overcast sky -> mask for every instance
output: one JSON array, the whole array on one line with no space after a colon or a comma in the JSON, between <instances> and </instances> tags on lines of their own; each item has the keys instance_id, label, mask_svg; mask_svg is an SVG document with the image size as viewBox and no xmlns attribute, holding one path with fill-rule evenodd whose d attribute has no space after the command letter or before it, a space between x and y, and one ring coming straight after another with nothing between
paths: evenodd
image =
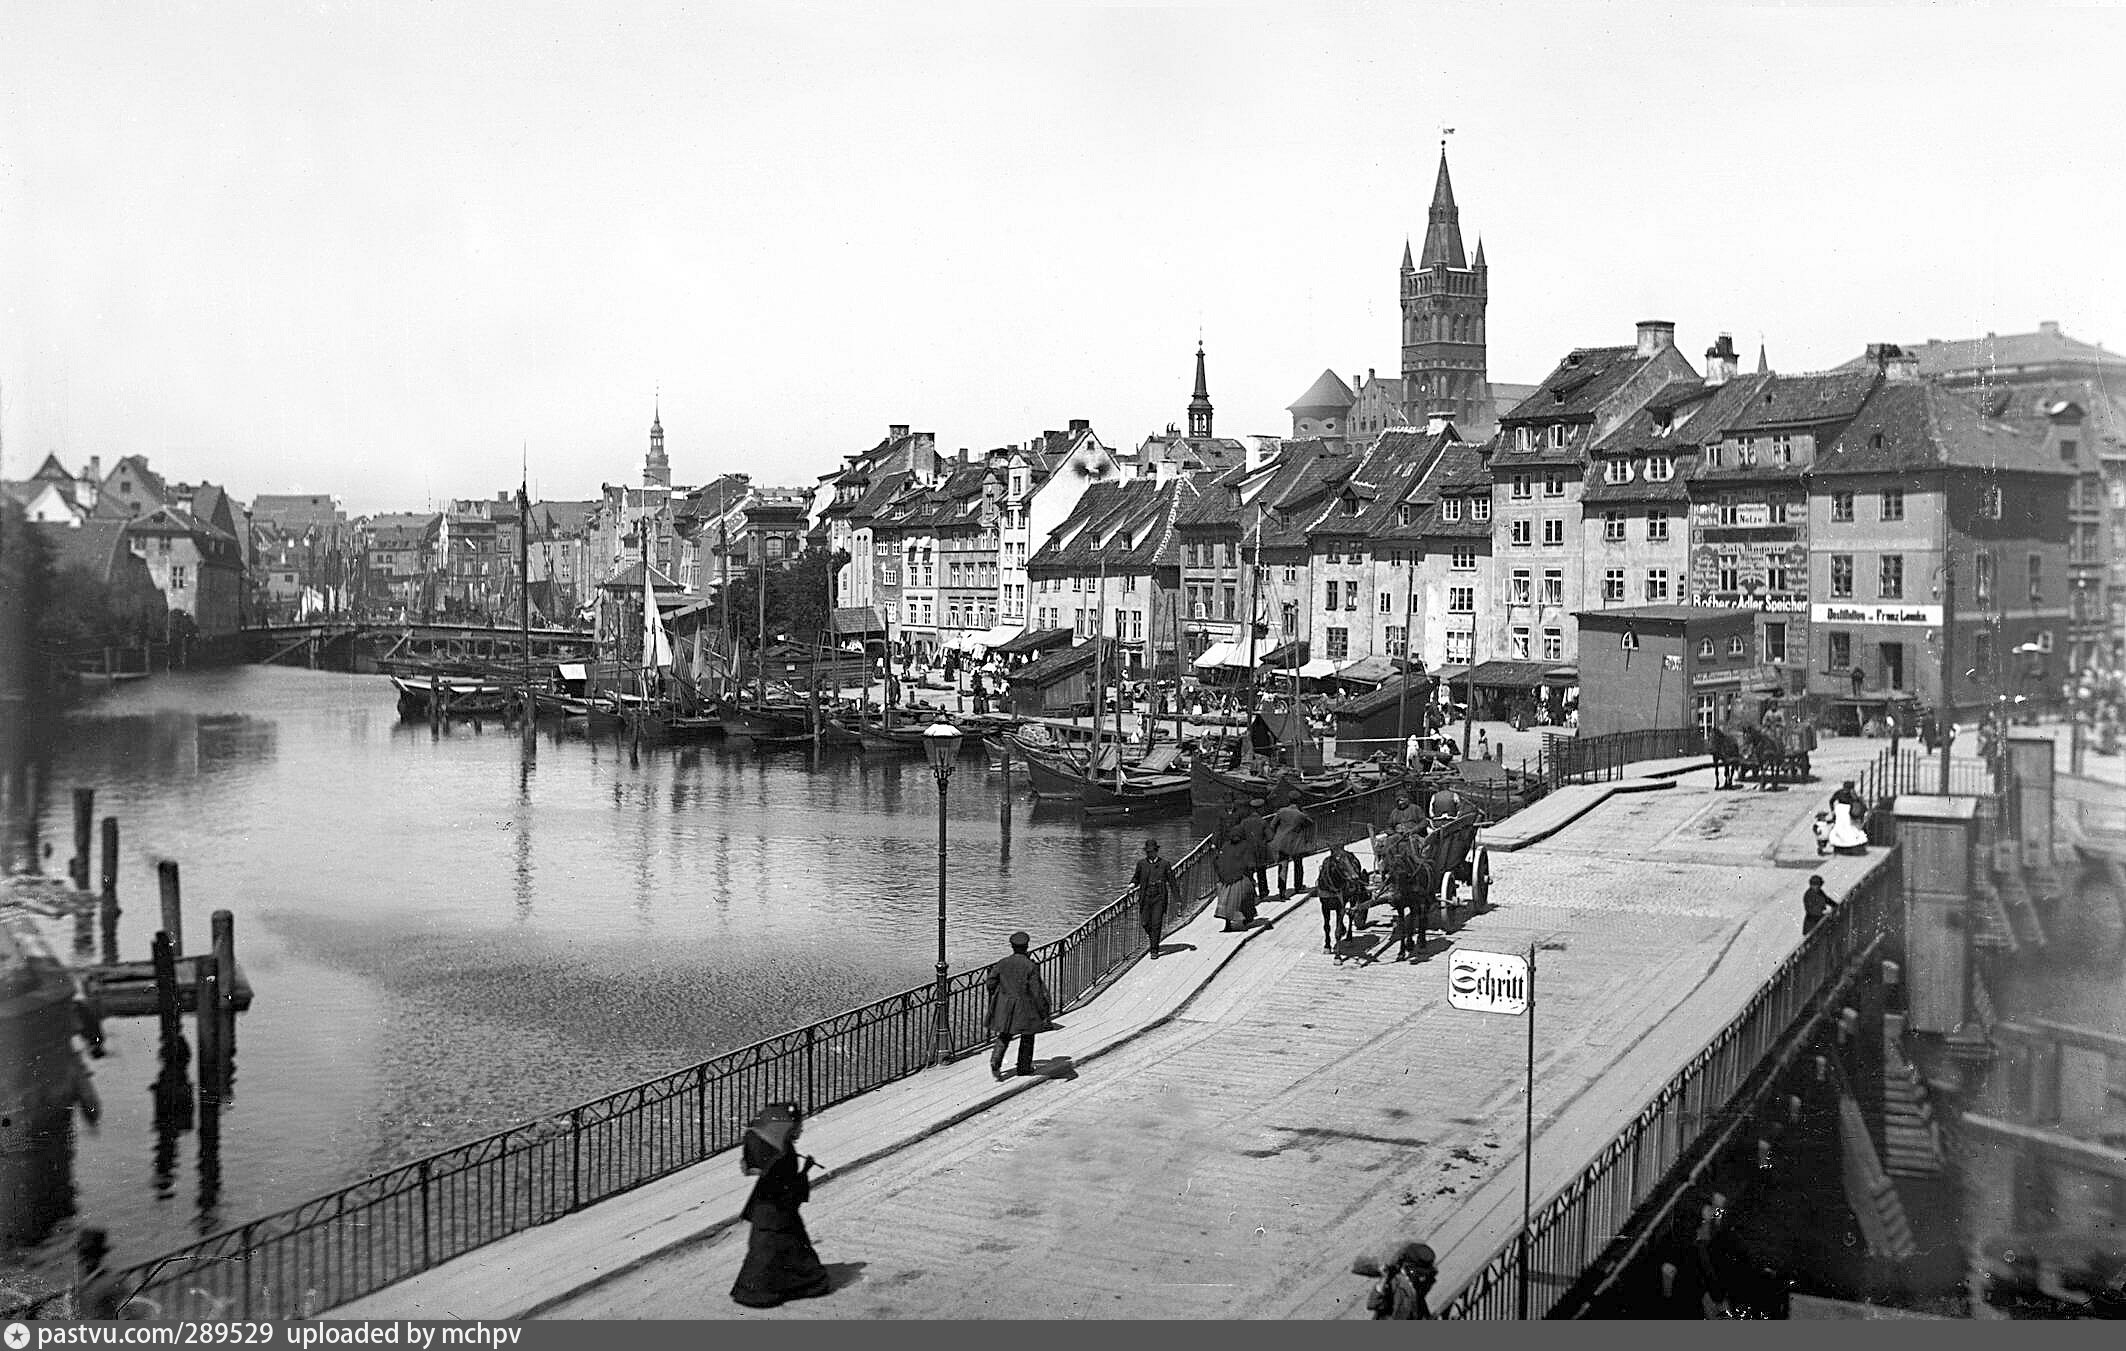
<instances>
[{"instance_id":1,"label":"overcast sky","mask_svg":"<svg viewBox=\"0 0 2126 1351\"><path fill-rule=\"evenodd\" d=\"M2122 10L1455 5L1115 7L921 4L163 3L9 0L0 50L0 474L21 478L50 450L69 463L141 452L169 476L257 492L335 492L353 512L410 508L515 486L523 446L542 496L593 497L602 482L637 482L657 391L676 482L729 471L806 484L901 421L978 451L1083 417L1120 447L1183 419L1200 329L1221 434L1288 433L1287 406L1321 370L1399 369L1396 272L1406 237L1421 238L1444 125L1466 239L1488 248L1491 378L1535 382L1571 347L1628 342L1639 318L1670 318L1693 361L1722 328L1787 371L1836 365L1869 342L2033 330L2041 319L2126 351L2125 112L2110 74L2126 44Z\"/></svg>"}]
</instances>

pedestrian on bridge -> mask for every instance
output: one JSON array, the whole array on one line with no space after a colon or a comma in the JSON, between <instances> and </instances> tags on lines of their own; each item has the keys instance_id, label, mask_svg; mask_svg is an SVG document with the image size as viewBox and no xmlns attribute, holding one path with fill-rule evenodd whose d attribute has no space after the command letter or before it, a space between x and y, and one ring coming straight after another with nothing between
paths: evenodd
<instances>
[{"instance_id":1,"label":"pedestrian on bridge","mask_svg":"<svg viewBox=\"0 0 2126 1351\"><path fill-rule=\"evenodd\" d=\"M1250 800L1248 813L1241 819L1239 827L1249 846L1254 885L1254 893L1257 898L1267 898L1269 894L1269 871L1274 861L1270 840L1270 822L1265 813L1268 801L1262 797Z\"/></svg>"},{"instance_id":2,"label":"pedestrian on bridge","mask_svg":"<svg viewBox=\"0 0 2126 1351\"><path fill-rule=\"evenodd\" d=\"M1812 875L1802 898L1804 909L1804 936L1810 932L1825 919L1829 911L1836 908L1837 902L1830 897L1824 888L1824 878L1820 875Z\"/></svg>"},{"instance_id":3,"label":"pedestrian on bridge","mask_svg":"<svg viewBox=\"0 0 2126 1351\"><path fill-rule=\"evenodd\" d=\"M1254 920L1256 903L1250 869L1253 854L1250 842L1237 823L1223 832L1213 862L1214 874L1218 883L1217 913L1227 932L1243 930L1251 926Z\"/></svg>"},{"instance_id":4,"label":"pedestrian on bridge","mask_svg":"<svg viewBox=\"0 0 2126 1351\"><path fill-rule=\"evenodd\" d=\"M1047 1028L1052 1016L1051 999L1038 967L1029 956L1030 937L1024 930L1009 935L1011 953L991 967L986 981L989 998L988 1028L995 1037L990 1065L993 1078L1001 1081L1007 1077L1002 1068L1005 1051L1015 1036L1018 1041L1015 1074L1029 1078L1036 1073L1033 1054L1036 1033Z\"/></svg>"},{"instance_id":5,"label":"pedestrian on bridge","mask_svg":"<svg viewBox=\"0 0 2126 1351\"><path fill-rule=\"evenodd\" d=\"M794 1299L820 1297L830 1292L830 1279L811 1242L799 1209L810 1198L810 1173L816 1161L795 1151L804 1113L795 1102L776 1102L766 1105L747 1127L742 1144L742 1172L758 1178L740 1217L752 1225L746 1257L730 1293L733 1300L748 1307L771 1308Z\"/></svg>"},{"instance_id":6,"label":"pedestrian on bridge","mask_svg":"<svg viewBox=\"0 0 2126 1351\"><path fill-rule=\"evenodd\" d=\"M1313 818L1301 809L1295 800L1288 800L1268 818L1272 830L1271 845L1277 866L1280 894L1287 894L1304 889L1304 858L1311 841Z\"/></svg>"},{"instance_id":7,"label":"pedestrian on bridge","mask_svg":"<svg viewBox=\"0 0 2126 1351\"><path fill-rule=\"evenodd\" d=\"M1176 884L1172 865L1160 855L1160 847L1157 839L1147 839L1143 845L1143 857L1136 866L1132 883L1136 891L1141 925L1146 933L1150 959L1159 958L1169 904Z\"/></svg>"}]
</instances>

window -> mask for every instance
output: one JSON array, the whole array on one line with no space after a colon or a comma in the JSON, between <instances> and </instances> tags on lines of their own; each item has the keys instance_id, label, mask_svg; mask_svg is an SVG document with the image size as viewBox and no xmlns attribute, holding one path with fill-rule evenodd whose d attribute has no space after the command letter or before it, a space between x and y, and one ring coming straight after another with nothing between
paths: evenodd
<instances>
[{"instance_id":1,"label":"window","mask_svg":"<svg viewBox=\"0 0 2126 1351\"><path fill-rule=\"evenodd\" d=\"M1692 700L1694 725L1700 733L1710 733L1715 727L1718 720L1717 700L1714 694L1700 694L1694 696Z\"/></svg>"},{"instance_id":2,"label":"window","mask_svg":"<svg viewBox=\"0 0 2126 1351\"><path fill-rule=\"evenodd\" d=\"M1625 516L1623 510L1606 510L1603 516L1603 537L1606 542L1622 542L1625 538Z\"/></svg>"},{"instance_id":3,"label":"window","mask_svg":"<svg viewBox=\"0 0 2126 1351\"><path fill-rule=\"evenodd\" d=\"M1344 610L1353 612L1358 611L1360 600L1358 583L1346 583L1346 590Z\"/></svg>"},{"instance_id":4,"label":"window","mask_svg":"<svg viewBox=\"0 0 2126 1351\"><path fill-rule=\"evenodd\" d=\"M1510 536L1511 544L1516 547L1528 547L1532 542L1532 525L1527 519L1511 521Z\"/></svg>"},{"instance_id":5,"label":"window","mask_svg":"<svg viewBox=\"0 0 2126 1351\"><path fill-rule=\"evenodd\" d=\"M1553 517L1544 519L1543 542L1545 547L1562 547L1564 543L1564 522L1562 518Z\"/></svg>"},{"instance_id":6,"label":"window","mask_svg":"<svg viewBox=\"0 0 2126 1351\"><path fill-rule=\"evenodd\" d=\"M1297 566L1288 565L1283 568L1282 581L1288 585L1297 584Z\"/></svg>"},{"instance_id":7,"label":"window","mask_svg":"<svg viewBox=\"0 0 2126 1351\"><path fill-rule=\"evenodd\" d=\"M1448 612L1453 613L1473 614L1475 609L1474 604L1474 586L1457 586L1448 588Z\"/></svg>"},{"instance_id":8,"label":"window","mask_svg":"<svg viewBox=\"0 0 2126 1351\"><path fill-rule=\"evenodd\" d=\"M1766 588L1768 592L1785 593L1791 590L1787 565L1782 561L1766 560Z\"/></svg>"},{"instance_id":9,"label":"window","mask_svg":"<svg viewBox=\"0 0 2126 1351\"><path fill-rule=\"evenodd\" d=\"M1281 604L1280 623L1282 635L1288 639L1296 635L1298 624L1298 603L1294 601L1286 601Z\"/></svg>"},{"instance_id":10,"label":"window","mask_svg":"<svg viewBox=\"0 0 2126 1351\"><path fill-rule=\"evenodd\" d=\"M1766 663L1783 664L1786 660L1786 623L1782 621L1768 621L1763 624L1763 643Z\"/></svg>"},{"instance_id":11,"label":"window","mask_svg":"<svg viewBox=\"0 0 2126 1351\"><path fill-rule=\"evenodd\" d=\"M1441 520L1449 522L1457 522L1461 520L1462 512L1462 504L1460 499L1456 497L1443 497L1440 502L1440 508Z\"/></svg>"},{"instance_id":12,"label":"window","mask_svg":"<svg viewBox=\"0 0 2126 1351\"><path fill-rule=\"evenodd\" d=\"M2072 463L2078 459L2078 440L2070 438L2062 438L2059 443L2060 460Z\"/></svg>"},{"instance_id":13,"label":"window","mask_svg":"<svg viewBox=\"0 0 2126 1351\"><path fill-rule=\"evenodd\" d=\"M1626 599L1625 590L1625 571L1619 568L1605 570L1603 581L1602 598L1605 603L1621 603Z\"/></svg>"},{"instance_id":14,"label":"window","mask_svg":"<svg viewBox=\"0 0 2126 1351\"><path fill-rule=\"evenodd\" d=\"M1547 628L1542 633L1542 659L1548 661L1558 661L1563 659L1563 637L1561 629Z\"/></svg>"},{"instance_id":15,"label":"window","mask_svg":"<svg viewBox=\"0 0 2126 1351\"><path fill-rule=\"evenodd\" d=\"M1776 493L1769 496L1767 500L1768 521L1772 524L1789 524L1789 503L1786 497Z\"/></svg>"},{"instance_id":16,"label":"window","mask_svg":"<svg viewBox=\"0 0 2126 1351\"><path fill-rule=\"evenodd\" d=\"M1830 595L1834 598L1849 598L1853 597L1854 560L1851 554L1831 554L1829 561L1829 579Z\"/></svg>"},{"instance_id":17,"label":"window","mask_svg":"<svg viewBox=\"0 0 2126 1351\"><path fill-rule=\"evenodd\" d=\"M1531 428L1524 426L1516 429L1516 447L1519 451L1526 452L1533 448L1533 433Z\"/></svg>"},{"instance_id":18,"label":"window","mask_svg":"<svg viewBox=\"0 0 2126 1351\"><path fill-rule=\"evenodd\" d=\"M1727 655L1731 658L1740 658L1745 654L1746 646L1744 638L1739 635L1729 637L1727 648Z\"/></svg>"},{"instance_id":19,"label":"window","mask_svg":"<svg viewBox=\"0 0 2126 1351\"><path fill-rule=\"evenodd\" d=\"M1793 461L1793 443L1791 435L1779 434L1772 438L1771 456L1774 463L1781 465L1791 465Z\"/></svg>"},{"instance_id":20,"label":"window","mask_svg":"<svg viewBox=\"0 0 2126 1351\"><path fill-rule=\"evenodd\" d=\"M1408 656L1407 628L1400 626L1387 626L1384 631L1385 635L1385 644L1388 655L1398 657Z\"/></svg>"},{"instance_id":21,"label":"window","mask_svg":"<svg viewBox=\"0 0 2126 1351\"><path fill-rule=\"evenodd\" d=\"M1674 460L1672 456L1664 455L1654 455L1646 458L1644 473L1648 482L1670 482L1674 476Z\"/></svg>"},{"instance_id":22,"label":"window","mask_svg":"<svg viewBox=\"0 0 2126 1351\"><path fill-rule=\"evenodd\" d=\"M1470 499L1471 519L1476 522L1488 522L1491 518L1491 502L1488 496L1477 496Z\"/></svg>"},{"instance_id":23,"label":"window","mask_svg":"<svg viewBox=\"0 0 2126 1351\"><path fill-rule=\"evenodd\" d=\"M1566 489L1566 477L1561 471L1550 471L1545 475L1544 497L1564 497Z\"/></svg>"},{"instance_id":24,"label":"window","mask_svg":"<svg viewBox=\"0 0 2126 1351\"><path fill-rule=\"evenodd\" d=\"M1902 488L1883 489L1880 495L1880 519L1886 522L1904 520L1904 494Z\"/></svg>"},{"instance_id":25,"label":"window","mask_svg":"<svg viewBox=\"0 0 2126 1351\"><path fill-rule=\"evenodd\" d=\"M1553 424L1549 429L1549 443L1554 448L1563 448L1567 443L1568 430L1565 424Z\"/></svg>"},{"instance_id":26,"label":"window","mask_svg":"<svg viewBox=\"0 0 2126 1351\"><path fill-rule=\"evenodd\" d=\"M1981 514L1985 519L2001 520L2003 507L2001 489L1996 486L1989 486L1983 492L1981 504Z\"/></svg>"},{"instance_id":27,"label":"window","mask_svg":"<svg viewBox=\"0 0 2126 1351\"><path fill-rule=\"evenodd\" d=\"M1528 474L1514 474L1511 480L1511 496L1517 500L1524 500L1532 497L1532 480Z\"/></svg>"},{"instance_id":28,"label":"window","mask_svg":"<svg viewBox=\"0 0 2126 1351\"><path fill-rule=\"evenodd\" d=\"M2035 605L2043 600L2042 572L2042 557L2040 553L2032 552L2027 555L2028 591L2028 600Z\"/></svg>"},{"instance_id":29,"label":"window","mask_svg":"<svg viewBox=\"0 0 2126 1351\"><path fill-rule=\"evenodd\" d=\"M1383 614L1393 614L1393 596L1392 592L1384 590L1379 593L1379 611Z\"/></svg>"},{"instance_id":30,"label":"window","mask_svg":"<svg viewBox=\"0 0 2126 1351\"><path fill-rule=\"evenodd\" d=\"M1221 595L1222 619L1231 620L1236 617L1237 595L1237 587L1233 585L1225 585L1220 588Z\"/></svg>"},{"instance_id":31,"label":"window","mask_svg":"<svg viewBox=\"0 0 2126 1351\"><path fill-rule=\"evenodd\" d=\"M1972 657L1973 674L1981 680L1988 680L1992 678L1994 661L1993 636L1991 632L1981 631L1973 634Z\"/></svg>"},{"instance_id":32,"label":"window","mask_svg":"<svg viewBox=\"0 0 2126 1351\"><path fill-rule=\"evenodd\" d=\"M1715 656L1715 643L1711 637L1702 637L1699 642L1697 652L1698 659L1709 660Z\"/></svg>"},{"instance_id":33,"label":"window","mask_svg":"<svg viewBox=\"0 0 2126 1351\"><path fill-rule=\"evenodd\" d=\"M1831 520L1835 523L1851 523L1854 519L1854 494L1846 491L1835 491L1830 495L1831 503Z\"/></svg>"},{"instance_id":34,"label":"window","mask_svg":"<svg viewBox=\"0 0 2126 1351\"><path fill-rule=\"evenodd\" d=\"M1739 505L1734 493L1721 493L1717 500L1717 523L1721 526L1736 526L1739 522Z\"/></svg>"},{"instance_id":35,"label":"window","mask_svg":"<svg viewBox=\"0 0 2126 1351\"><path fill-rule=\"evenodd\" d=\"M1851 634L1843 631L1833 631L1828 634L1827 649L1827 671L1834 673L1842 672L1852 666L1852 653Z\"/></svg>"},{"instance_id":36,"label":"window","mask_svg":"<svg viewBox=\"0 0 2126 1351\"><path fill-rule=\"evenodd\" d=\"M1397 507L1396 514L1396 521L1398 526L1407 527L1413 523L1415 512L1413 505L1405 504Z\"/></svg>"},{"instance_id":37,"label":"window","mask_svg":"<svg viewBox=\"0 0 2126 1351\"><path fill-rule=\"evenodd\" d=\"M1649 603L1668 602L1670 595L1670 584L1668 569L1650 569L1646 572L1644 600Z\"/></svg>"},{"instance_id":38,"label":"window","mask_svg":"<svg viewBox=\"0 0 2126 1351\"><path fill-rule=\"evenodd\" d=\"M1328 540L1323 542L1323 561L1328 564L1338 564L1343 560L1337 540Z\"/></svg>"},{"instance_id":39,"label":"window","mask_svg":"<svg viewBox=\"0 0 2126 1351\"><path fill-rule=\"evenodd\" d=\"M1660 510L1649 511L1646 520L1648 542L1665 542L1670 539L1668 514Z\"/></svg>"},{"instance_id":40,"label":"window","mask_svg":"<svg viewBox=\"0 0 2126 1351\"><path fill-rule=\"evenodd\" d=\"M1349 651L1349 629L1342 627L1332 627L1326 628L1327 657L1332 660L1348 659Z\"/></svg>"},{"instance_id":41,"label":"window","mask_svg":"<svg viewBox=\"0 0 2126 1351\"><path fill-rule=\"evenodd\" d=\"M1902 599L1904 583L1904 560L1900 554L1885 554L1879 558L1879 594L1882 599Z\"/></svg>"},{"instance_id":42,"label":"window","mask_svg":"<svg viewBox=\"0 0 2126 1351\"><path fill-rule=\"evenodd\" d=\"M1450 567L1454 570L1461 571L1474 570L1476 566L1476 552L1473 547L1459 547L1452 550L1450 560Z\"/></svg>"},{"instance_id":43,"label":"window","mask_svg":"<svg viewBox=\"0 0 2126 1351\"><path fill-rule=\"evenodd\" d=\"M1510 581L1509 604L1524 606L1531 604L1532 572L1526 569L1517 569L1512 572Z\"/></svg>"},{"instance_id":44,"label":"window","mask_svg":"<svg viewBox=\"0 0 2126 1351\"><path fill-rule=\"evenodd\" d=\"M1704 449L1706 467L1716 469L1724 466L1724 452L1722 446L1716 442L1707 445Z\"/></svg>"},{"instance_id":45,"label":"window","mask_svg":"<svg viewBox=\"0 0 2126 1351\"><path fill-rule=\"evenodd\" d=\"M1510 652L1512 659L1525 660L1530 659L1530 649L1531 629L1526 626L1515 626L1511 631L1510 641L1511 647Z\"/></svg>"},{"instance_id":46,"label":"window","mask_svg":"<svg viewBox=\"0 0 2126 1351\"><path fill-rule=\"evenodd\" d=\"M174 591L186 591L188 584L188 569L186 565L171 565L169 569L170 590ZM294 580L291 574L290 580Z\"/></svg>"},{"instance_id":47,"label":"window","mask_svg":"<svg viewBox=\"0 0 2126 1351\"><path fill-rule=\"evenodd\" d=\"M1628 483L1631 479L1631 467L1629 459L1619 457L1605 461L1603 468L1603 478L1605 483L1615 485Z\"/></svg>"},{"instance_id":48,"label":"window","mask_svg":"<svg viewBox=\"0 0 2126 1351\"><path fill-rule=\"evenodd\" d=\"M1326 583L1326 603L1325 608L1332 611L1338 609L1339 585L1337 581L1331 580Z\"/></svg>"},{"instance_id":49,"label":"window","mask_svg":"<svg viewBox=\"0 0 2126 1351\"><path fill-rule=\"evenodd\" d=\"M1734 552L1721 552L1717 557L1718 576L1716 590L1725 593L1739 592L1740 555Z\"/></svg>"},{"instance_id":50,"label":"window","mask_svg":"<svg viewBox=\"0 0 2126 1351\"><path fill-rule=\"evenodd\" d=\"M1079 592L1083 589L1082 584L1084 579L1074 576L1071 579L1071 590L1074 592Z\"/></svg>"},{"instance_id":51,"label":"window","mask_svg":"<svg viewBox=\"0 0 2126 1351\"><path fill-rule=\"evenodd\" d=\"M1561 606L1563 602L1563 571L1558 569L1547 569L1543 575L1542 603L1551 606Z\"/></svg>"},{"instance_id":52,"label":"window","mask_svg":"<svg viewBox=\"0 0 2126 1351\"><path fill-rule=\"evenodd\" d=\"M1990 551L1979 551L1974 558L1975 588L1975 601L1980 604L1988 604L1993 600L1995 577L1995 560Z\"/></svg>"},{"instance_id":53,"label":"window","mask_svg":"<svg viewBox=\"0 0 2126 1351\"><path fill-rule=\"evenodd\" d=\"M1449 631L1445 637L1445 657L1449 662L1462 663L1469 663L1473 661L1473 632L1465 630L1457 631Z\"/></svg>"}]
</instances>

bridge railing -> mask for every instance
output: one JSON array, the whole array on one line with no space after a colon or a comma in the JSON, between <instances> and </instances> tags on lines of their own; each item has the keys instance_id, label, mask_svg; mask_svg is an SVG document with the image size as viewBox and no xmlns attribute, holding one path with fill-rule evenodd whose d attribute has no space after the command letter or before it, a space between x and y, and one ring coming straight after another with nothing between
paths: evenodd
<instances>
[{"instance_id":1,"label":"bridge railing","mask_svg":"<svg viewBox=\"0 0 2126 1351\"><path fill-rule=\"evenodd\" d=\"M1758 1066L1854 961L1870 949L1900 902L1898 852L1891 849L1849 892L1847 897L1775 972L1740 1013L1658 1091L1639 1114L1579 1174L1532 1215L1526 1248L1530 1267L1524 1271L1521 1236L1509 1240L1441 1308L1441 1318L1513 1319L1519 1316L1525 1284L1528 1316L1545 1317L1585 1270L1596 1262L1687 1152L1694 1141L1740 1091Z\"/></svg>"},{"instance_id":2,"label":"bridge railing","mask_svg":"<svg viewBox=\"0 0 2126 1351\"><path fill-rule=\"evenodd\" d=\"M789 1099L817 1112L935 1064L936 994L925 984L591 1101L425 1157L128 1268L118 1278L139 1300L138 1311L159 1318L281 1319L313 1316L520 1231L545 1223L687 1167L739 1144L747 1121L766 1102ZM1147 950L1131 888L1063 938L1033 950L1058 1012L1078 1004ZM1358 840L1387 820L1397 785L1347 795L1312 809L1319 844ZM952 976L946 994L951 1055L958 1056L988 1045L986 966ZM1212 841L1205 839L1175 861L1180 893L1170 910L1168 931L1187 924L1210 900ZM34 1317L35 1304L0 1317Z\"/></svg>"},{"instance_id":3,"label":"bridge railing","mask_svg":"<svg viewBox=\"0 0 2126 1351\"><path fill-rule=\"evenodd\" d=\"M1545 734L1539 761L1552 790L1566 783L1610 781L1624 776L1630 765L1641 761L1682 757L1707 753L1704 733L1694 728L1641 729L1583 737L1560 734Z\"/></svg>"}]
</instances>

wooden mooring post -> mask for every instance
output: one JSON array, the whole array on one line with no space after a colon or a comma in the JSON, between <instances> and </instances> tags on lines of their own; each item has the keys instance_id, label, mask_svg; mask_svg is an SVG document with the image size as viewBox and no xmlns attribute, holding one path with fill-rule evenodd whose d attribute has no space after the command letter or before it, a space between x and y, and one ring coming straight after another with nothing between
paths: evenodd
<instances>
[{"instance_id":1,"label":"wooden mooring post","mask_svg":"<svg viewBox=\"0 0 2126 1351\"><path fill-rule=\"evenodd\" d=\"M173 1046L182 1041L182 1022L176 970L177 952L173 937L165 930L156 932L152 941L152 955L154 965L158 1016L164 1056L170 1056Z\"/></svg>"},{"instance_id":2,"label":"wooden mooring post","mask_svg":"<svg viewBox=\"0 0 2126 1351\"><path fill-rule=\"evenodd\" d=\"M199 1055L199 1085L202 1099L211 1099L219 1094L218 1068L222 1060L221 1035L223 1024L218 966L213 956L194 957L196 1001L195 1006L196 1041Z\"/></svg>"},{"instance_id":3,"label":"wooden mooring post","mask_svg":"<svg viewBox=\"0 0 2126 1351\"><path fill-rule=\"evenodd\" d=\"M183 953L183 940L179 864L174 860L165 859L157 863L162 929L170 938L173 956L181 957Z\"/></svg>"},{"instance_id":4,"label":"wooden mooring post","mask_svg":"<svg viewBox=\"0 0 2126 1351\"><path fill-rule=\"evenodd\" d=\"M119 825L115 817L105 816L101 824L100 915L102 935L102 956L105 963L112 964L118 961L118 923L121 912L117 892Z\"/></svg>"},{"instance_id":5,"label":"wooden mooring post","mask_svg":"<svg viewBox=\"0 0 2126 1351\"><path fill-rule=\"evenodd\" d=\"M77 788L73 790L75 852L70 863L70 879L77 890L87 890L89 885L95 790L91 788Z\"/></svg>"}]
</instances>

